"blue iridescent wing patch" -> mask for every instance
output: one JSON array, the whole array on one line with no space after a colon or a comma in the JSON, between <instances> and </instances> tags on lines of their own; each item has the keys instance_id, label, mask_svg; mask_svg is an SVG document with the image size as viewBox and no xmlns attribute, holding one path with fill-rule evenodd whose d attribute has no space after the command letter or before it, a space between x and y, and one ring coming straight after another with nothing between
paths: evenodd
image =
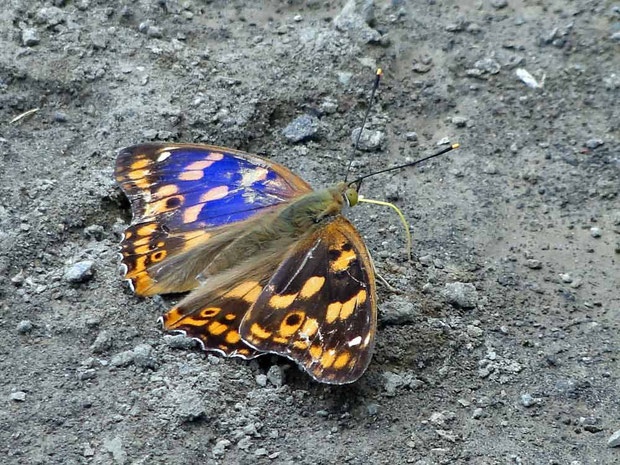
<instances>
[{"instance_id":1,"label":"blue iridescent wing patch","mask_svg":"<svg viewBox=\"0 0 620 465\"><path fill-rule=\"evenodd\" d=\"M185 291L189 284L158 286L149 274L149 268L166 259L185 252L206 242L211 235L210 231L245 220L272 209L286 201L311 191L308 184L283 166L257 156L221 147L195 144L142 144L119 150L115 171L116 180L132 204L133 222L126 230L121 246L122 262L125 268L125 277L131 281L136 292L142 295Z\"/></svg>"}]
</instances>

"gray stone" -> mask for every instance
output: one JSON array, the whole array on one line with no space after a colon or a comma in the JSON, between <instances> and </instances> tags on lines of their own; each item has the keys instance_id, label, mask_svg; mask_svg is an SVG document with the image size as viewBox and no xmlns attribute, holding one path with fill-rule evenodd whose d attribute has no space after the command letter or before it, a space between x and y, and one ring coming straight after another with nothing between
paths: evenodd
<instances>
[{"instance_id":1,"label":"gray stone","mask_svg":"<svg viewBox=\"0 0 620 465\"><path fill-rule=\"evenodd\" d=\"M262 387L266 387L268 380L267 376L264 374L258 374L256 377L256 381L258 385Z\"/></svg>"},{"instance_id":2,"label":"gray stone","mask_svg":"<svg viewBox=\"0 0 620 465\"><path fill-rule=\"evenodd\" d=\"M55 26L65 21L65 14L62 9L55 7L44 7L39 10L36 14L35 18L38 23L42 23L46 24L51 27Z\"/></svg>"},{"instance_id":3,"label":"gray stone","mask_svg":"<svg viewBox=\"0 0 620 465\"><path fill-rule=\"evenodd\" d=\"M216 445L213 447L212 452L213 456L217 458L222 456L226 453L226 449L230 446L231 442L229 440L225 439L220 439L222 440L217 441Z\"/></svg>"},{"instance_id":4,"label":"gray stone","mask_svg":"<svg viewBox=\"0 0 620 465\"><path fill-rule=\"evenodd\" d=\"M94 265L93 261L87 260L75 263L66 269L64 274L64 278L67 282L75 284L85 282L93 278L94 274Z\"/></svg>"},{"instance_id":5,"label":"gray stone","mask_svg":"<svg viewBox=\"0 0 620 465\"><path fill-rule=\"evenodd\" d=\"M485 58L480 60L474 63L475 68L485 73L494 74L498 74L502 66L495 60L491 58Z\"/></svg>"},{"instance_id":6,"label":"gray stone","mask_svg":"<svg viewBox=\"0 0 620 465\"><path fill-rule=\"evenodd\" d=\"M15 391L17 392L12 392L9 397L10 400L18 402L24 402L26 399L26 393L22 391Z\"/></svg>"},{"instance_id":7,"label":"gray stone","mask_svg":"<svg viewBox=\"0 0 620 465\"><path fill-rule=\"evenodd\" d=\"M268 381L276 387L281 387L284 383L284 374L282 368L278 365L272 365L269 369L266 376L267 376Z\"/></svg>"},{"instance_id":8,"label":"gray stone","mask_svg":"<svg viewBox=\"0 0 620 465\"><path fill-rule=\"evenodd\" d=\"M591 227L590 229L590 233L593 238L600 238L601 236L601 232L600 228L596 227Z\"/></svg>"},{"instance_id":9,"label":"gray stone","mask_svg":"<svg viewBox=\"0 0 620 465\"><path fill-rule=\"evenodd\" d=\"M497 10L505 8L508 6L508 1L506 0L491 0L491 6Z\"/></svg>"},{"instance_id":10,"label":"gray stone","mask_svg":"<svg viewBox=\"0 0 620 465\"><path fill-rule=\"evenodd\" d=\"M540 260L532 259L528 259L525 263L526 266L531 269L541 269L542 267L542 263Z\"/></svg>"},{"instance_id":11,"label":"gray stone","mask_svg":"<svg viewBox=\"0 0 620 465\"><path fill-rule=\"evenodd\" d=\"M112 342L113 340L111 335L108 331L102 330L98 335L94 342L91 346L91 350L95 353L102 353L108 350L112 347Z\"/></svg>"},{"instance_id":12,"label":"gray stone","mask_svg":"<svg viewBox=\"0 0 620 465\"><path fill-rule=\"evenodd\" d=\"M473 411L472 418L474 419L478 419L482 417L483 413L483 409L481 408L477 408Z\"/></svg>"},{"instance_id":13,"label":"gray stone","mask_svg":"<svg viewBox=\"0 0 620 465\"><path fill-rule=\"evenodd\" d=\"M478 294L476 289L473 284L470 283L454 282L445 284L443 295L449 303L462 308L472 308L476 307L478 300Z\"/></svg>"},{"instance_id":14,"label":"gray stone","mask_svg":"<svg viewBox=\"0 0 620 465\"><path fill-rule=\"evenodd\" d=\"M258 448L254 453L254 455L258 457L263 456L269 455L267 449L263 448Z\"/></svg>"},{"instance_id":15,"label":"gray stone","mask_svg":"<svg viewBox=\"0 0 620 465\"><path fill-rule=\"evenodd\" d=\"M407 141L416 141L418 140L418 136L416 132L412 131L405 133L405 137Z\"/></svg>"},{"instance_id":16,"label":"gray stone","mask_svg":"<svg viewBox=\"0 0 620 465\"><path fill-rule=\"evenodd\" d=\"M26 334L32 331L33 327L34 327L31 321L29 320L21 320L17 325L17 329L18 333L22 334Z\"/></svg>"},{"instance_id":17,"label":"gray stone","mask_svg":"<svg viewBox=\"0 0 620 465\"><path fill-rule=\"evenodd\" d=\"M559 276L563 283L565 283L569 284L573 282L573 279L570 274L566 273L563 273L559 275Z\"/></svg>"},{"instance_id":18,"label":"gray stone","mask_svg":"<svg viewBox=\"0 0 620 465\"><path fill-rule=\"evenodd\" d=\"M359 142L358 148L363 151L373 151L377 150L381 148L385 140L385 133L381 131L367 129L365 128L361 135ZM353 144L355 144L359 133L362 128L355 128L351 134L351 140Z\"/></svg>"},{"instance_id":19,"label":"gray stone","mask_svg":"<svg viewBox=\"0 0 620 465\"><path fill-rule=\"evenodd\" d=\"M174 398L176 405L176 414L179 419L184 422L192 422L205 417L207 413L205 402L196 392L185 390L180 390L180 392L175 392Z\"/></svg>"},{"instance_id":20,"label":"gray stone","mask_svg":"<svg viewBox=\"0 0 620 465\"><path fill-rule=\"evenodd\" d=\"M381 318L382 323L397 325L401 325L410 323L414 321L419 312L414 304L406 300L397 297L387 301L383 305L381 311Z\"/></svg>"},{"instance_id":21,"label":"gray stone","mask_svg":"<svg viewBox=\"0 0 620 465\"><path fill-rule=\"evenodd\" d=\"M22 44L29 47L36 45L40 43L40 38L36 29L32 28L22 30L21 36Z\"/></svg>"},{"instance_id":22,"label":"gray stone","mask_svg":"<svg viewBox=\"0 0 620 465\"><path fill-rule=\"evenodd\" d=\"M468 121L468 119L464 117L460 116L455 116L451 118L453 124L457 127L461 128L466 126Z\"/></svg>"},{"instance_id":23,"label":"gray stone","mask_svg":"<svg viewBox=\"0 0 620 465\"><path fill-rule=\"evenodd\" d=\"M620 447L620 430L617 430L616 432L612 434L608 440L608 447L612 448L615 447Z\"/></svg>"},{"instance_id":24,"label":"gray stone","mask_svg":"<svg viewBox=\"0 0 620 465\"><path fill-rule=\"evenodd\" d=\"M337 30L348 33L353 38L358 41L366 43L373 42L379 42L381 39L381 34L369 26L373 18L374 0L349 0L338 15L334 19L334 24Z\"/></svg>"},{"instance_id":25,"label":"gray stone","mask_svg":"<svg viewBox=\"0 0 620 465\"><path fill-rule=\"evenodd\" d=\"M586 141L585 144L586 147L593 150L603 145L604 145L604 141L602 139L594 138L593 138Z\"/></svg>"},{"instance_id":26,"label":"gray stone","mask_svg":"<svg viewBox=\"0 0 620 465\"><path fill-rule=\"evenodd\" d=\"M109 364L114 367L124 367L130 365L134 360L134 351L128 350L119 353L113 356Z\"/></svg>"},{"instance_id":27,"label":"gray stone","mask_svg":"<svg viewBox=\"0 0 620 465\"><path fill-rule=\"evenodd\" d=\"M352 77L352 73L348 72L338 72L337 74L339 82L343 85L345 85L345 86L349 84Z\"/></svg>"},{"instance_id":28,"label":"gray stone","mask_svg":"<svg viewBox=\"0 0 620 465\"><path fill-rule=\"evenodd\" d=\"M158 27L152 25L148 27L146 32L148 37L153 38L162 38L163 35L161 29Z\"/></svg>"},{"instance_id":29,"label":"gray stone","mask_svg":"<svg viewBox=\"0 0 620 465\"><path fill-rule=\"evenodd\" d=\"M521 395L520 400L521 404L525 407L528 408L533 406L538 402L528 393L526 393Z\"/></svg>"},{"instance_id":30,"label":"gray stone","mask_svg":"<svg viewBox=\"0 0 620 465\"><path fill-rule=\"evenodd\" d=\"M112 439L107 439L107 438L103 440L103 450L111 454L113 459L116 464L122 465L126 462L127 458L127 454L124 450L121 438L117 436Z\"/></svg>"},{"instance_id":31,"label":"gray stone","mask_svg":"<svg viewBox=\"0 0 620 465\"><path fill-rule=\"evenodd\" d=\"M61 111L56 111L53 113L53 117L54 121L58 122L63 123L68 121L68 117L67 117L66 113L60 112Z\"/></svg>"},{"instance_id":32,"label":"gray stone","mask_svg":"<svg viewBox=\"0 0 620 465\"><path fill-rule=\"evenodd\" d=\"M316 138L320 128L320 124L318 118L307 114L304 114L293 120L282 132L284 136L289 142L296 143Z\"/></svg>"},{"instance_id":33,"label":"gray stone","mask_svg":"<svg viewBox=\"0 0 620 465\"><path fill-rule=\"evenodd\" d=\"M183 334L179 334L175 335L164 335L164 342L170 347L176 349L190 349L195 347L199 344L196 340L188 337Z\"/></svg>"},{"instance_id":34,"label":"gray stone","mask_svg":"<svg viewBox=\"0 0 620 465\"><path fill-rule=\"evenodd\" d=\"M150 345L146 344L142 344L135 347L133 351L133 363L138 367L142 368L157 369L157 363L153 355L153 349Z\"/></svg>"},{"instance_id":35,"label":"gray stone","mask_svg":"<svg viewBox=\"0 0 620 465\"><path fill-rule=\"evenodd\" d=\"M366 406L367 412L369 416L376 416L378 413L379 408L378 404L374 403L371 403Z\"/></svg>"}]
</instances>

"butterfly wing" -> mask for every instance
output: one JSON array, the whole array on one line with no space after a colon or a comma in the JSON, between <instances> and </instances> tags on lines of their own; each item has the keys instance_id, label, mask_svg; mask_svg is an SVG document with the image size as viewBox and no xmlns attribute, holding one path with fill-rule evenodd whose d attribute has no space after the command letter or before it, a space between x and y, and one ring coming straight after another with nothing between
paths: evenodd
<instances>
[{"instance_id":1,"label":"butterfly wing","mask_svg":"<svg viewBox=\"0 0 620 465\"><path fill-rule=\"evenodd\" d=\"M182 267L186 257L192 257L190 251L211 241L230 225L249 220L256 215L311 190L308 184L283 166L257 156L221 147L196 144L142 144L122 149L118 154L115 172L116 180L131 202L133 215L133 222L126 230L121 245L122 263L126 268L125 277L131 281L136 292L142 295L187 291L197 286L195 275L166 276L164 262L176 256L178 261L170 269ZM156 277L153 269L160 270Z\"/></svg>"},{"instance_id":2,"label":"butterfly wing","mask_svg":"<svg viewBox=\"0 0 620 465\"><path fill-rule=\"evenodd\" d=\"M241 323L240 334L243 340L258 351L275 353L293 359L317 381L334 384L343 384L355 381L365 372L371 358L377 321L376 295L374 272L370 256L360 235L350 222L342 216L338 217L303 240L291 251L261 292Z\"/></svg>"}]
</instances>

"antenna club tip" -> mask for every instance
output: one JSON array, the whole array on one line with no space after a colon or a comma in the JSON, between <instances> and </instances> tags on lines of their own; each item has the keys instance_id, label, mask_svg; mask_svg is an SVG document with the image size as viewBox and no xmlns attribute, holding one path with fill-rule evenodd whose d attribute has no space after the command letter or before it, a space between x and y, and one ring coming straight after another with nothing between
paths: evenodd
<instances>
[{"instance_id":1,"label":"antenna club tip","mask_svg":"<svg viewBox=\"0 0 620 465\"><path fill-rule=\"evenodd\" d=\"M453 149L457 149L461 146L460 145L459 143L456 143L452 144L451 148Z\"/></svg>"},{"instance_id":2,"label":"antenna club tip","mask_svg":"<svg viewBox=\"0 0 620 465\"><path fill-rule=\"evenodd\" d=\"M382 76L383 75L383 71L382 68L378 68L376 72L377 77L378 76Z\"/></svg>"}]
</instances>

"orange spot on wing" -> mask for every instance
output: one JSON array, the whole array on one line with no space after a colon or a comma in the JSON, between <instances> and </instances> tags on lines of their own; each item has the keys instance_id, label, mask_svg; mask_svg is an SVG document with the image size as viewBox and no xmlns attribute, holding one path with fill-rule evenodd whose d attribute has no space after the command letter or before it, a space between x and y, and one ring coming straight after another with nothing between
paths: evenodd
<instances>
[{"instance_id":1,"label":"orange spot on wing","mask_svg":"<svg viewBox=\"0 0 620 465\"><path fill-rule=\"evenodd\" d=\"M212 334L215 335L219 335L226 331L228 328L228 326L224 324L215 321L211 323L210 323L208 327L208 331Z\"/></svg>"},{"instance_id":2,"label":"orange spot on wing","mask_svg":"<svg viewBox=\"0 0 620 465\"><path fill-rule=\"evenodd\" d=\"M339 302L334 302L330 304L329 304L327 308L326 319L327 323L333 323L338 317L340 313L342 306L343 305Z\"/></svg>"},{"instance_id":3,"label":"orange spot on wing","mask_svg":"<svg viewBox=\"0 0 620 465\"><path fill-rule=\"evenodd\" d=\"M146 225L141 227L136 231L139 236L148 236L150 235L157 230L157 225L154 223L150 223Z\"/></svg>"},{"instance_id":4,"label":"orange spot on wing","mask_svg":"<svg viewBox=\"0 0 620 465\"><path fill-rule=\"evenodd\" d=\"M336 353L334 349L327 350L329 351L324 352L322 356L321 357L321 365L325 368L329 368L334 362L336 358Z\"/></svg>"},{"instance_id":5,"label":"orange spot on wing","mask_svg":"<svg viewBox=\"0 0 620 465\"><path fill-rule=\"evenodd\" d=\"M241 338L238 332L234 330L230 330L226 335L225 340L230 344L235 344L239 342Z\"/></svg>"},{"instance_id":6,"label":"orange spot on wing","mask_svg":"<svg viewBox=\"0 0 620 465\"><path fill-rule=\"evenodd\" d=\"M346 365L350 358L350 354L349 353L345 351L340 354L335 360L333 364L334 368L339 369L343 368Z\"/></svg>"},{"instance_id":7,"label":"orange spot on wing","mask_svg":"<svg viewBox=\"0 0 620 465\"><path fill-rule=\"evenodd\" d=\"M229 321L235 320L236 318L236 314L232 313L229 313L225 315L225 319Z\"/></svg>"},{"instance_id":8,"label":"orange spot on wing","mask_svg":"<svg viewBox=\"0 0 620 465\"><path fill-rule=\"evenodd\" d=\"M259 325L257 323L253 323L250 329L250 332L255 336L261 339L265 339L269 338L272 334L271 332L267 331Z\"/></svg>"},{"instance_id":9,"label":"orange spot on wing","mask_svg":"<svg viewBox=\"0 0 620 465\"><path fill-rule=\"evenodd\" d=\"M161 250L151 254L151 256L150 257L152 262L158 262L162 260L166 257L167 253L165 250Z\"/></svg>"},{"instance_id":10,"label":"orange spot on wing","mask_svg":"<svg viewBox=\"0 0 620 465\"><path fill-rule=\"evenodd\" d=\"M146 159L142 159L142 160L135 161L135 162L131 164L131 169L134 170L138 170L144 168L150 164L150 160Z\"/></svg>"},{"instance_id":11,"label":"orange spot on wing","mask_svg":"<svg viewBox=\"0 0 620 465\"><path fill-rule=\"evenodd\" d=\"M302 337L312 337L317 331L319 327L317 320L313 318L307 318L304 323L302 327L300 332Z\"/></svg>"},{"instance_id":12,"label":"orange spot on wing","mask_svg":"<svg viewBox=\"0 0 620 465\"><path fill-rule=\"evenodd\" d=\"M367 295L366 291L362 289L353 297L344 303L343 302L342 308L340 312L339 318L342 320L349 318L356 308L363 304L366 301Z\"/></svg>"},{"instance_id":13,"label":"orange spot on wing","mask_svg":"<svg viewBox=\"0 0 620 465\"><path fill-rule=\"evenodd\" d=\"M320 291L323 286L325 282L325 277L313 276L306 281L299 294L301 298L306 299L311 297Z\"/></svg>"},{"instance_id":14,"label":"orange spot on wing","mask_svg":"<svg viewBox=\"0 0 620 465\"><path fill-rule=\"evenodd\" d=\"M296 341L293 343L293 347L299 350L305 350L308 348L309 344L308 342L302 341Z\"/></svg>"},{"instance_id":15,"label":"orange spot on wing","mask_svg":"<svg viewBox=\"0 0 620 465\"><path fill-rule=\"evenodd\" d=\"M127 175L129 179L134 180L140 179L148 175L149 174L149 170L143 169L139 169L131 171Z\"/></svg>"},{"instance_id":16,"label":"orange spot on wing","mask_svg":"<svg viewBox=\"0 0 620 465\"><path fill-rule=\"evenodd\" d=\"M342 250L338 258L330 263L330 269L336 272L345 270L349 268L350 262L356 259L356 255L353 249L348 251Z\"/></svg>"},{"instance_id":17,"label":"orange spot on wing","mask_svg":"<svg viewBox=\"0 0 620 465\"><path fill-rule=\"evenodd\" d=\"M205 318L212 318L218 314L221 310L221 308L217 307L206 307L200 311L200 315Z\"/></svg>"},{"instance_id":18,"label":"orange spot on wing","mask_svg":"<svg viewBox=\"0 0 620 465\"><path fill-rule=\"evenodd\" d=\"M320 346L316 345L314 345L310 347L309 352L313 359L316 360L320 358L323 352L323 350Z\"/></svg>"},{"instance_id":19,"label":"orange spot on wing","mask_svg":"<svg viewBox=\"0 0 620 465\"><path fill-rule=\"evenodd\" d=\"M286 344L288 341L289 340L283 337L275 336L272 339L272 341L278 344Z\"/></svg>"},{"instance_id":20,"label":"orange spot on wing","mask_svg":"<svg viewBox=\"0 0 620 465\"><path fill-rule=\"evenodd\" d=\"M280 336L289 337L295 333L299 328L302 324L305 317L305 313L301 311L294 311L287 314L287 315L283 320L280 325L279 332Z\"/></svg>"},{"instance_id":21,"label":"orange spot on wing","mask_svg":"<svg viewBox=\"0 0 620 465\"><path fill-rule=\"evenodd\" d=\"M297 297L298 293L293 293L295 294L274 295L270 298L269 303L270 306L277 309L281 309L288 308L294 301Z\"/></svg>"}]
</instances>

